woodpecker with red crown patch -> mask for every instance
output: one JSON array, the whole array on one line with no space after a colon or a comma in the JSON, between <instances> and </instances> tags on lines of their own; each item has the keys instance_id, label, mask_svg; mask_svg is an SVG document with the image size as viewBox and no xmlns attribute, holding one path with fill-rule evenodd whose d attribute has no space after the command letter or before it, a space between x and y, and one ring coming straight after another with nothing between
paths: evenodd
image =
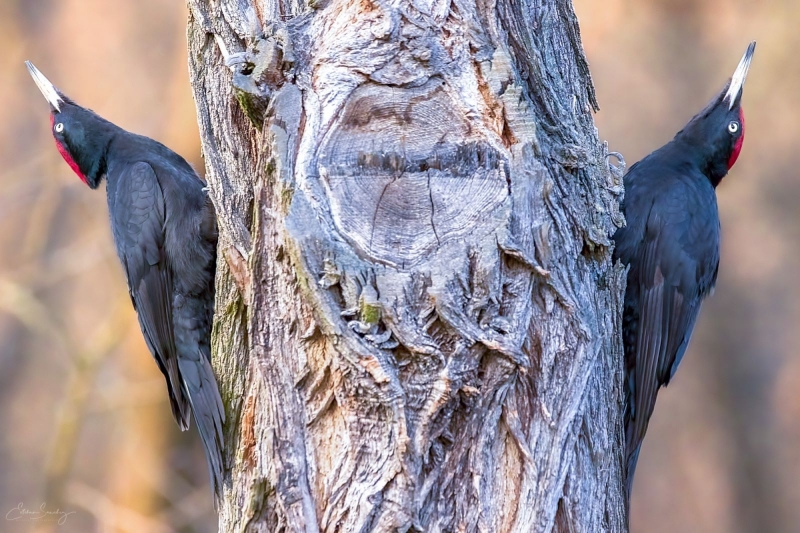
<instances>
[{"instance_id":1,"label":"woodpecker with red crown patch","mask_svg":"<svg viewBox=\"0 0 800 533\"><path fill-rule=\"evenodd\" d=\"M182 157L154 140L128 132L75 103L60 91L30 62L25 63L36 84L50 105L52 130L58 150L72 170L92 189L96 189L105 177L110 218L115 245L127 279L129 291L147 345L166 380L172 412L181 430L189 429L189 415L193 413L206 452L214 495L220 494L224 466L222 462L224 409L210 362L210 333L212 324L217 233L215 212L202 180Z\"/></svg>"},{"instance_id":2,"label":"woodpecker with red crown patch","mask_svg":"<svg viewBox=\"0 0 800 533\"><path fill-rule=\"evenodd\" d=\"M629 266L623 316L623 334L627 378L625 423L626 427L627 494L629 501L637 460L660 387L668 385L685 352L703 300L711 293L716 281L719 263L720 226L715 189L735 163L742 149L745 127L741 102L743 88L755 47L752 41L725 88L668 143L631 167L624 179L625 197L621 207L628 224L616 232L614 257Z\"/></svg>"}]
</instances>

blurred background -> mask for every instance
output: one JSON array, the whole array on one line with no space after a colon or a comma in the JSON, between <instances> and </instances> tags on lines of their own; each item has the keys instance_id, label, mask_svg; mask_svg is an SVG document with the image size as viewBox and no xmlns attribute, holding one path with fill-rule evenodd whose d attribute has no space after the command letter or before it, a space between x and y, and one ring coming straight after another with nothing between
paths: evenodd
<instances>
[{"instance_id":1,"label":"blurred background","mask_svg":"<svg viewBox=\"0 0 800 533\"><path fill-rule=\"evenodd\" d=\"M198 169L203 169L186 64L185 5L167 0L112 2L101 0L1 0L0 5L0 335L0 532L28 531L30 526L2 518L21 503L34 511L42 503L71 513L58 532L203 532L216 530L202 449L194 431L181 434L171 418L162 379L143 342L112 245L104 191L89 191L63 162L52 144L47 107L22 64L29 58L67 94L125 128L156 138L182 154ZM626 157L629 165L667 141L722 88L751 39L759 42L745 90L746 136L742 157L718 190L723 229L722 265L716 295L704 306L692 344L674 383L662 393L639 462L632 508L633 532L800 532L800 339L800 211L794 207L800 196L800 72L795 45L800 45L800 3L788 0L771 2L666 0L574 0L602 111L596 117L601 138Z\"/></svg>"}]
</instances>

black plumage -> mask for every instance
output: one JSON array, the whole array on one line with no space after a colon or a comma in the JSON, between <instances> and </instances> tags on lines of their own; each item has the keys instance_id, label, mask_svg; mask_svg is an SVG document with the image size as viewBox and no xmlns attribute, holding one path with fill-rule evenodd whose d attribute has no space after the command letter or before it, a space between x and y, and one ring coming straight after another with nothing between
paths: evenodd
<instances>
[{"instance_id":1,"label":"black plumage","mask_svg":"<svg viewBox=\"0 0 800 533\"><path fill-rule=\"evenodd\" d=\"M702 302L713 290L719 266L720 225L715 192L716 187L736 161L744 139L744 117L741 107L742 90L755 46L752 42L728 85L667 144L631 167L624 180L625 195L622 207L628 224L615 233L615 258L629 266L623 316L623 329L627 386L625 422L626 430L627 492L629 498L639 453L655 403L658 390L669 383L684 355Z\"/></svg>"},{"instance_id":2,"label":"black plumage","mask_svg":"<svg viewBox=\"0 0 800 533\"><path fill-rule=\"evenodd\" d=\"M96 188L105 177L111 226L117 252L125 273L131 298L147 345L166 380L172 412L181 429L187 430L192 412L205 448L214 492L218 495L221 488L224 410L210 361L210 336L213 314L217 231L215 212L202 180L182 157L154 140L128 132L75 103L60 92L31 64L27 63L31 75L50 104L52 129L58 149L69 165L90 188Z\"/></svg>"}]
</instances>

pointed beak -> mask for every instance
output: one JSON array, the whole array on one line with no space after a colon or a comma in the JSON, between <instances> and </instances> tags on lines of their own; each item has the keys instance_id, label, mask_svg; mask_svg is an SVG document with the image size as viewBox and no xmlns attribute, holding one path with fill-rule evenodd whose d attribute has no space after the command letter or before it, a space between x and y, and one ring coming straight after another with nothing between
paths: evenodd
<instances>
[{"instance_id":1,"label":"pointed beak","mask_svg":"<svg viewBox=\"0 0 800 533\"><path fill-rule=\"evenodd\" d=\"M754 52L756 44L754 40L749 45L744 55L738 65L732 77L724 99L729 104L729 110L733 108L739 101L741 97L743 88Z\"/></svg>"},{"instance_id":2,"label":"pointed beak","mask_svg":"<svg viewBox=\"0 0 800 533\"><path fill-rule=\"evenodd\" d=\"M61 112L61 105L65 102L54 85L29 61L26 61L25 63L29 72L40 91L53 109L57 112Z\"/></svg>"}]
</instances>

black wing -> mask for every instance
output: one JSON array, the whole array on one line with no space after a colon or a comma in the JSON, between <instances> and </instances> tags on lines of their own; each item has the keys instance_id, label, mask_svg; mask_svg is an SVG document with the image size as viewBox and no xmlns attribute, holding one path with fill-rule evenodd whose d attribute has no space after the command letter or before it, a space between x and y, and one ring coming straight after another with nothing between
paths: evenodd
<instances>
[{"instance_id":1,"label":"black wing","mask_svg":"<svg viewBox=\"0 0 800 533\"><path fill-rule=\"evenodd\" d=\"M127 277L130 295L147 345L166 379L172 411L176 421L183 430L189 427L189 403L183 391L173 330L173 281L164 246L165 203L162 191L152 167L146 163L142 162L129 166L115 181L116 185L111 212L112 227L119 256Z\"/></svg>"},{"instance_id":2,"label":"black wing","mask_svg":"<svg viewBox=\"0 0 800 533\"><path fill-rule=\"evenodd\" d=\"M631 206L631 213L625 213L633 221L637 221L645 227L634 228L619 241L623 262L630 264L624 316L626 364L628 375L628 397L626 419L626 430L629 495L640 447L645 435L660 387L669 383L684 355L702 303L714 285L718 266L719 224L712 190L709 198L690 187L677 187L645 205Z\"/></svg>"},{"instance_id":3,"label":"black wing","mask_svg":"<svg viewBox=\"0 0 800 533\"><path fill-rule=\"evenodd\" d=\"M627 423L627 455L630 463L628 476L632 480L639 448L644 438L660 387L667 384L673 375L685 352L700 308L701 298L696 283L686 287L675 283L675 277L668 266L660 264L658 254L660 241L657 237L644 246L639 280L629 280L638 283L638 307L639 313L636 330L635 343L629 349L628 359L630 387L629 416ZM694 266L688 261L681 268Z\"/></svg>"}]
</instances>

